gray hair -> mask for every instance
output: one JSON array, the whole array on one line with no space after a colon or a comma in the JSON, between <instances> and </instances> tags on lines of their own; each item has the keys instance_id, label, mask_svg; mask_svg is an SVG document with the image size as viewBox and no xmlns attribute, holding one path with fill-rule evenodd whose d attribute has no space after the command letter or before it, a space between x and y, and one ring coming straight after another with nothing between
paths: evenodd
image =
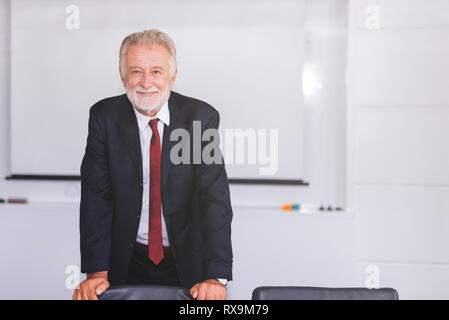
<instances>
[{"instance_id":1,"label":"gray hair","mask_svg":"<svg viewBox=\"0 0 449 320\"><path fill-rule=\"evenodd\" d=\"M176 54L176 48L174 43L172 39L165 33L157 29L152 29L139 32L133 33L124 38L121 45L120 49L119 60L119 65L120 75L122 79L125 79L124 65L126 52L129 46L136 44L145 44L151 47L156 44L164 46L169 52L171 57L170 62L170 77L172 77L177 67Z\"/></svg>"}]
</instances>

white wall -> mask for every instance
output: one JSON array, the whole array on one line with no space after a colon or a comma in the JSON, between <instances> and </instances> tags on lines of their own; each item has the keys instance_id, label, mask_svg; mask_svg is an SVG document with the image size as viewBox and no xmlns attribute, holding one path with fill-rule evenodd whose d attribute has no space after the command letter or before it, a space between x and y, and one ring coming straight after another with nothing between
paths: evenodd
<instances>
[{"instance_id":1,"label":"white wall","mask_svg":"<svg viewBox=\"0 0 449 320\"><path fill-rule=\"evenodd\" d=\"M369 264L378 266L380 273L380 285L397 288L402 299L449 299L449 126L449 19L447 15L449 2L442 0L435 1L413 0L351 0L350 5L349 24L348 115L348 198L350 206L356 210L356 260L358 285L365 285L365 269ZM379 12L380 29L366 29L373 21L372 14L375 10Z\"/></svg>"},{"instance_id":2,"label":"white wall","mask_svg":"<svg viewBox=\"0 0 449 320\"><path fill-rule=\"evenodd\" d=\"M448 120L449 115L448 64L449 3L444 0L433 0L431 4L423 0L350 0L349 12L348 90L346 152L346 205L354 214L293 215L275 210L234 209L233 239L235 260L234 281L230 285L230 299L248 298L253 287L261 284L340 286L365 286L367 266L376 265L380 272L380 285L397 288L401 299L449 299L449 263L448 237L449 217ZM0 267L0 298L70 298L72 291L65 289L65 267L78 259L78 212L79 182L26 182L1 180L0 197L19 195L33 195L41 200L76 201L71 205L0 205L1 247L2 263ZM0 149L0 177L9 175L9 0L0 0ZM273 204L308 199L319 200L319 193L312 184L310 188L255 186L230 186L233 203L255 203L269 196ZM366 5L379 5L380 30L366 30ZM309 123L319 124L320 114L319 109L309 109ZM279 231L273 235L276 246L268 246L268 239L263 236L271 230ZM327 182L309 168L310 181ZM279 258L270 264L265 250ZM327 150L310 148L312 154L322 155Z\"/></svg>"},{"instance_id":3,"label":"white wall","mask_svg":"<svg viewBox=\"0 0 449 320\"><path fill-rule=\"evenodd\" d=\"M10 65L10 58L9 54L10 48L9 44L10 40L10 26L9 1L3 0L0 3L0 151L0 178L2 178L9 174L9 140L10 136L9 131L10 127L9 114L9 93L10 83L9 79ZM0 186L0 198L3 194L1 187Z\"/></svg>"},{"instance_id":4,"label":"white wall","mask_svg":"<svg viewBox=\"0 0 449 320\"><path fill-rule=\"evenodd\" d=\"M237 205L234 209L233 239L235 260L234 281L229 286L230 299L248 298L253 287L263 284L339 286L365 286L367 265L376 265L380 272L380 285L397 288L401 299L449 299L449 263L448 237L449 217L449 146L447 142L449 113L448 66L449 3L444 0L433 0L432 4L423 0L351 0L349 6L348 101L346 119L346 193L346 205L353 214L294 215L274 210L243 209ZM30 298L69 298L71 294L65 287L65 266L78 259L78 205L53 205L0 205L1 246L0 254L9 258L0 265L1 298L23 297ZM9 175L9 98L8 59L9 26L8 1L0 0L0 173L2 177ZM269 197L275 203L320 199L318 190L312 183L311 188L255 186L230 186L233 203L256 203ZM64 201L76 201L80 184L68 182L34 182L0 181L0 197L32 194L40 199L55 198ZM380 30L366 30L366 5L379 5ZM274 234L275 246L268 246L265 238L270 226L279 231ZM309 109L309 123L320 124L319 109ZM308 167L310 181L326 182L313 167ZM310 153L322 156L326 150L311 147ZM30 246L34 252L26 260L21 254ZM265 249L279 258L270 264ZM22 267L34 262L39 264L30 269Z\"/></svg>"}]
</instances>

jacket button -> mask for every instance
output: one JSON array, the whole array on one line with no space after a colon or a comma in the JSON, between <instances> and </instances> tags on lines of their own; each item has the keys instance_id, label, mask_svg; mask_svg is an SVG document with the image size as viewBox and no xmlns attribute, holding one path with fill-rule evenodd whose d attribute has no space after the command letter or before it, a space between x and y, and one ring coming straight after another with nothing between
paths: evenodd
<instances>
[{"instance_id":1,"label":"jacket button","mask_svg":"<svg viewBox=\"0 0 449 320\"><path fill-rule=\"evenodd\" d=\"M136 217L138 221L140 219L140 215L138 215Z\"/></svg>"},{"instance_id":2,"label":"jacket button","mask_svg":"<svg viewBox=\"0 0 449 320\"><path fill-rule=\"evenodd\" d=\"M139 186L141 189L143 187L143 183L140 183Z\"/></svg>"},{"instance_id":3,"label":"jacket button","mask_svg":"<svg viewBox=\"0 0 449 320\"><path fill-rule=\"evenodd\" d=\"M131 242L129 245L128 243L128 247L130 250L133 249L133 245Z\"/></svg>"}]
</instances>

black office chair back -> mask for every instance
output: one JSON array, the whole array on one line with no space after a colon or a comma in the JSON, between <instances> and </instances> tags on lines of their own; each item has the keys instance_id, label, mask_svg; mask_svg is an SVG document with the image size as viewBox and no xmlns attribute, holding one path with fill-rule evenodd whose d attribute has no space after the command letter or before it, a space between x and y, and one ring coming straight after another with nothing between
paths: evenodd
<instances>
[{"instance_id":1,"label":"black office chair back","mask_svg":"<svg viewBox=\"0 0 449 320\"><path fill-rule=\"evenodd\" d=\"M188 289L180 287L168 286L144 285L124 285L122 286L112 286L106 290L103 294L99 296L99 300L194 300Z\"/></svg>"},{"instance_id":2,"label":"black office chair back","mask_svg":"<svg viewBox=\"0 0 449 320\"><path fill-rule=\"evenodd\" d=\"M366 288L333 288L311 287L287 287L267 286L264 286L253 289L252 300L398 300L399 298L397 291L391 288L370 289Z\"/></svg>"}]
</instances>

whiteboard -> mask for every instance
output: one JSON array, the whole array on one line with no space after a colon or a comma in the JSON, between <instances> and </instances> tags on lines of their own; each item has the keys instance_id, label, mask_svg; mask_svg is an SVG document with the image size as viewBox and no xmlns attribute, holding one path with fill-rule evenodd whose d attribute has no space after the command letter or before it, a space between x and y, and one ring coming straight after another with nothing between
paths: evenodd
<instances>
[{"instance_id":1,"label":"whiteboard","mask_svg":"<svg viewBox=\"0 0 449 320\"><path fill-rule=\"evenodd\" d=\"M122 39L130 33L156 27L171 35L177 47L178 74L173 91L208 102L220 112L221 137L225 138L224 130L240 129L260 133L266 130L268 142L270 130L276 130L278 135L277 171L270 175L261 175L261 162L238 164L228 162L226 166L229 178L264 179L301 179L303 174L303 103L301 78L304 55L304 1L293 0L225 1L194 0L190 1L104 1L18 0L11 3L11 173L17 175L78 175L87 137L88 109L96 102L104 98L125 93L118 73L118 53ZM68 15L65 10L70 4L79 7L80 29L69 29L65 26ZM225 140L221 147L226 158Z\"/></svg>"}]
</instances>

